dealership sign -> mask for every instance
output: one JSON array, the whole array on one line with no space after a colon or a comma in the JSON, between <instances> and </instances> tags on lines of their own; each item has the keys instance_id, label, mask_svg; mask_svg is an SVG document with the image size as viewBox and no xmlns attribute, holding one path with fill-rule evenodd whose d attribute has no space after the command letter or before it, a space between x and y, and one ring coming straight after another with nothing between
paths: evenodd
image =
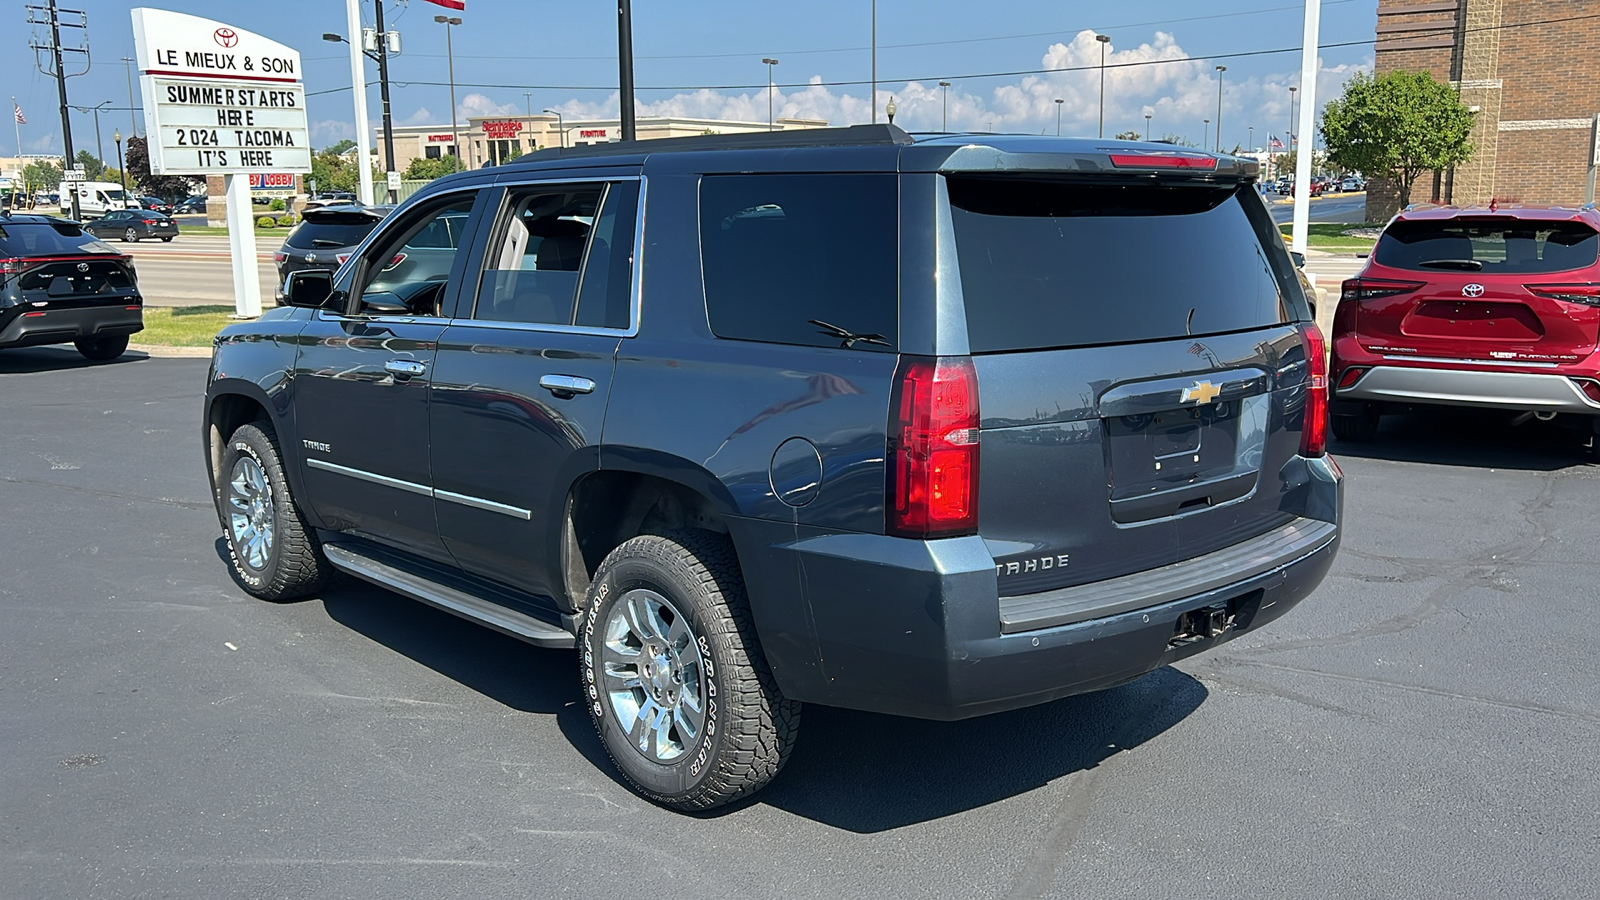
<instances>
[{"instance_id":1,"label":"dealership sign","mask_svg":"<svg viewBox=\"0 0 1600 900\"><path fill-rule=\"evenodd\" d=\"M202 175L251 172L309 173L311 154L299 53L285 45L250 32L207 19L169 11L142 8L131 10L145 114L151 172L168 175Z\"/></svg>"}]
</instances>

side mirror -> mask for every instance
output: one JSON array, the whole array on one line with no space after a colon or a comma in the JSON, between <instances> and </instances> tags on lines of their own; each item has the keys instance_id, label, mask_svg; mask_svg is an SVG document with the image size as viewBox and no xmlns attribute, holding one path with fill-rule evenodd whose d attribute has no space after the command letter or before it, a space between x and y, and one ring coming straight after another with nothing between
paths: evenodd
<instances>
[{"instance_id":1,"label":"side mirror","mask_svg":"<svg viewBox=\"0 0 1600 900\"><path fill-rule=\"evenodd\" d=\"M283 292L287 305L294 307L319 309L324 307L333 293L332 273L320 270L307 270L291 273L286 280Z\"/></svg>"},{"instance_id":2,"label":"side mirror","mask_svg":"<svg viewBox=\"0 0 1600 900\"><path fill-rule=\"evenodd\" d=\"M1290 255L1293 262L1297 268L1302 268L1305 266L1306 260L1304 253L1296 251L1290 251Z\"/></svg>"}]
</instances>

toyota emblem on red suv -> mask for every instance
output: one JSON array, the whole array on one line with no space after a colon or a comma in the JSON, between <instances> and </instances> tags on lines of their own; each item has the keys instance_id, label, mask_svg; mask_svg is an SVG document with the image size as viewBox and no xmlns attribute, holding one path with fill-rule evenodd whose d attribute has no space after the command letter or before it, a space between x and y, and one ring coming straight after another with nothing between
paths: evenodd
<instances>
[{"instance_id":1,"label":"toyota emblem on red suv","mask_svg":"<svg viewBox=\"0 0 1600 900\"><path fill-rule=\"evenodd\" d=\"M236 32L231 29L225 28L219 28L214 31L214 39L217 44L224 48L230 48L235 46L238 42L238 36Z\"/></svg>"},{"instance_id":2,"label":"toyota emblem on red suv","mask_svg":"<svg viewBox=\"0 0 1600 900\"><path fill-rule=\"evenodd\" d=\"M1463 295L1470 298L1476 298L1481 297L1485 291L1484 285L1477 283L1469 283L1462 288Z\"/></svg>"}]
</instances>

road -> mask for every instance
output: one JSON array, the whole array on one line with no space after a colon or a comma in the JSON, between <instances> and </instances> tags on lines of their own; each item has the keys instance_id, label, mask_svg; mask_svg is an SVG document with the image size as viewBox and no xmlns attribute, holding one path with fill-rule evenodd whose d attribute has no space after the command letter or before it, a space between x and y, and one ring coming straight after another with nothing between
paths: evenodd
<instances>
[{"instance_id":1,"label":"road","mask_svg":"<svg viewBox=\"0 0 1600 900\"><path fill-rule=\"evenodd\" d=\"M228 236L186 235L181 233L173 242L144 241L133 243L112 242L110 245L134 257L140 288L147 304L153 306L184 306L234 303L234 282ZM263 304L271 306L277 285L272 253L281 245L283 232L256 237Z\"/></svg>"},{"instance_id":2,"label":"road","mask_svg":"<svg viewBox=\"0 0 1600 900\"><path fill-rule=\"evenodd\" d=\"M1315 198L1310 201L1309 221L1316 223L1342 223L1359 224L1366 221L1366 193L1352 193ZM1292 221L1294 204L1274 202L1276 195L1268 194L1267 198L1274 221L1282 225Z\"/></svg>"},{"instance_id":3,"label":"road","mask_svg":"<svg viewBox=\"0 0 1600 900\"><path fill-rule=\"evenodd\" d=\"M201 468L198 421L206 361L137 358L93 368L66 349L0 352L0 560L0 760L0 895L19 897L637 897L645 894L710 898L1349 898L1600 897L1600 691L1592 651L1600 473L1563 430L1469 415L1387 420L1381 444L1334 448L1348 479L1344 544L1330 579L1296 610L1261 631L1117 689L979 720L938 724L808 706L793 762L770 789L742 806L701 817L672 814L641 801L616 781L580 704L574 653L535 649L374 588L345 582L306 602L275 604L250 599L230 580Z\"/></svg>"}]
</instances>

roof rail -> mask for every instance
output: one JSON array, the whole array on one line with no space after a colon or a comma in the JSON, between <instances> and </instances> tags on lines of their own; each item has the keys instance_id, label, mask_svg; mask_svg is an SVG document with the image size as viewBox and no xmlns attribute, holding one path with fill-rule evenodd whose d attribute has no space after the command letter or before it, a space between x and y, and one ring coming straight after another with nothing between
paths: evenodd
<instances>
[{"instance_id":1,"label":"roof rail","mask_svg":"<svg viewBox=\"0 0 1600 900\"><path fill-rule=\"evenodd\" d=\"M824 147L909 145L914 141L907 132L895 126L867 124L844 127L694 136L615 142L580 147L543 149L520 157L505 166L513 166L524 161L544 161L606 156L653 154L663 152Z\"/></svg>"}]
</instances>

